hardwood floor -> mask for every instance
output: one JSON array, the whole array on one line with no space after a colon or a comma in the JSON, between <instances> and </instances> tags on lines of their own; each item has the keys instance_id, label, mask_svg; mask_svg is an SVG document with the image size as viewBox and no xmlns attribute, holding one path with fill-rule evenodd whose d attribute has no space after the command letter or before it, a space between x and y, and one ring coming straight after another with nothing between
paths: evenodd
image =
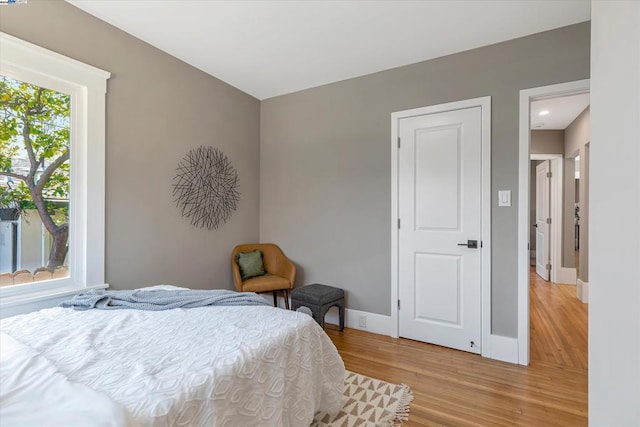
<instances>
[{"instance_id":1,"label":"hardwood floor","mask_svg":"<svg viewBox=\"0 0 640 427\"><path fill-rule=\"evenodd\" d=\"M347 369L390 382L409 384L414 394L409 421L404 423L405 427L422 425L435 426L582 426L587 425L587 306L575 299L575 286L555 285L536 278L531 279L531 364L527 367L492 360L468 353L405 339L397 339L352 329L341 332L327 328L327 332L343 357Z\"/></svg>"},{"instance_id":2,"label":"hardwood floor","mask_svg":"<svg viewBox=\"0 0 640 427\"><path fill-rule=\"evenodd\" d=\"M576 286L556 284L544 281L532 269L530 276L530 353L531 361L539 361L564 366L587 369L587 305L576 298Z\"/></svg>"}]
</instances>

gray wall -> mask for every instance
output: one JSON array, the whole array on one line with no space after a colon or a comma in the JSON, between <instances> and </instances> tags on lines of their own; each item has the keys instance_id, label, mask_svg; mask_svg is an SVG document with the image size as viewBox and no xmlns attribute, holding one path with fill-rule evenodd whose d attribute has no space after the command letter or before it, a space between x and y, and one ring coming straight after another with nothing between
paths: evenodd
<instances>
[{"instance_id":1,"label":"gray wall","mask_svg":"<svg viewBox=\"0 0 640 427\"><path fill-rule=\"evenodd\" d=\"M160 283L171 283L200 288L232 288L229 256L236 243L258 240L259 172L259 101L62 1L30 1L25 5L1 8L0 19L1 31L113 73L108 82L106 126L106 281L117 289ZM239 207L228 223L215 232L193 228L179 213L172 200L171 187L177 164L188 151L201 145L214 145L224 152L238 171L241 197Z\"/></svg>"},{"instance_id":2,"label":"gray wall","mask_svg":"<svg viewBox=\"0 0 640 427\"><path fill-rule=\"evenodd\" d=\"M589 78L590 23L583 23L498 44L266 100L261 103L260 240L277 242L297 263L302 271L297 284L319 282L341 286L348 292L348 307L389 316L391 301L390 241L391 211L390 113L395 111L490 95L492 99L492 264L492 333L513 337L517 336L517 262L518 130L519 90L527 88ZM512 190L513 207L497 208L497 190Z\"/></svg>"},{"instance_id":3,"label":"gray wall","mask_svg":"<svg viewBox=\"0 0 640 427\"><path fill-rule=\"evenodd\" d=\"M589 159L588 144L590 140L590 109L588 106L565 130L565 157L574 158L579 154L580 156L580 169L579 192L578 200L580 200L580 232L579 271L577 271L577 277L583 281L588 283L588 261L589 201L588 187L589 183ZM564 219L564 223L565 235L563 252L566 258L573 245L573 241L567 239L569 233L573 236L575 232L568 230L572 227L573 221L573 207L568 211L569 207L565 202ZM575 192L575 186L571 190L565 186L566 202L571 191ZM569 267L570 266L563 262L564 266Z\"/></svg>"},{"instance_id":4,"label":"gray wall","mask_svg":"<svg viewBox=\"0 0 640 427\"><path fill-rule=\"evenodd\" d=\"M530 138L530 154L564 154L564 146L565 130L532 130Z\"/></svg>"},{"instance_id":5,"label":"gray wall","mask_svg":"<svg viewBox=\"0 0 640 427\"><path fill-rule=\"evenodd\" d=\"M580 113L572 123L568 125L564 132L565 132L564 152L566 157L574 158L578 155L582 156L584 147L585 144L589 142L590 138L590 107L588 106L584 111Z\"/></svg>"}]
</instances>

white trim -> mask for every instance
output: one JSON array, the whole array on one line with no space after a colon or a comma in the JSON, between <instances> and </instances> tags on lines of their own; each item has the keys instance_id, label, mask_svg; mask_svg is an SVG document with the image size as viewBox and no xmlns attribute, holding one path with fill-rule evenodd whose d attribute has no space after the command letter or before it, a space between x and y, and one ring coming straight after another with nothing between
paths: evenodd
<instances>
[{"instance_id":1,"label":"white trim","mask_svg":"<svg viewBox=\"0 0 640 427\"><path fill-rule=\"evenodd\" d=\"M571 285L576 285L577 281L577 275L576 268L570 267L560 267L557 271L557 279L556 283Z\"/></svg>"},{"instance_id":2,"label":"white trim","mask_svg":"<svg viewBox=\"0 0 640 427\"><path fill-rule=\"evenodd\" d=\"M517 338L506 337L492 334L488 338L483 344L482 353L483 357L486 357L498 360L517 364L519 359L518 354L518 342Z\"/></svg>"},{"instance_id":3,"label":"white trim","mask_svg":"<svg viewBox=\"0 0 640 427\"><path fill-rule=\"evenodd\" d=\"M19 66L28 68L44 76L53 75L62 75L67 77L65 80L71 83L81 83L88 86L94 84L104 87L106 93L106 80L110 77L110 73L100 69L49 50L15 37L0 31L0 46L2 46L1 55L3 62L19 64ZM41 70L47 66L46 72Z\"/></svg>"},{"instance_id":4,"label":"white trim","mask_svg":"<svg viewBox=\"0 0 640 427\"><path fill-rule=\"evenodd\" d=\"M107 284L95 284L79 290L73 287L59 287L52 291L31 292L27 296L23 295L12 297L5 297L0 304L0 318L3 318L47 308L55 307L61 302L78 293L85 290L96 289L105 289L110 286Z\"/></svg>"},{"instance_id":5,"label":"white trim","mask_svg":"<svg viewBox=\"0 0 640 427\"><path fill-rule=\"evenodd\" d=\"M588 295L589 297L588 287L589 283L587 282L583 282L582 280L578 279L577 278L577 283L576 294L577 298L584 303L588 303Z\"/></svg>"},{"instance_id":6,"label":"white trim","mask_svg":"<svg viewBox=\"0 0 640 427\"><path fill-rule=\"evenodd\" d=\"M559 96L589 92L589 79L541 87L520 90L519 133L519 159L518 168L519 172L518 187L519 200L518 205L518 364L529 365L529 251L528 247L529 239L529 217L530 141L530 101L544 97Z\"/></svg>"},{"instance_id":7,"label":"white trim","mask_svg":"<svg viewBox=\"0 0 640 427\"><path fill-rule=\"evenodd\" d=\"M398 177L399 169L398 165L399 157L398 146L399 130L397 113L392 113L391 118L391 319L393 327L390 336L394 338L399 338L399 315L398 310L399 290L399 261L398 257L399 249L398 245L399 231L397 224L399 220L399 210Z\"/></svg>"},{"instance_id":8,"label":"white trim","mask_svg":"<svg viewBox=\"0 0 640 427\"><path fill-rule=\"evenodd\" d=\"M356 329L383 335L393 336L394 327L391 316L384 315L346 308L344 326L349 328ZM325 323L329 323L333 325L339 325L339 312L337 307L331 307L325 316ZM265 293L260 295L270 304L273 302L272 295ZM284 298L278 295L277 299L278 303L278 307L284 307ZM366 327L360 327L360 316L366 316ZM291 307L291 300L288 305Z\"/></svg>"},{"instance_id":9,"label":"white trim","mask_svg":"<svg viewBox=\"0 0 640 427\"><path fill-rule=\"evenodd\" d=\"M26 310L37 305L30 305L35 301L46 305L47 294L53 300L58 298L60 292L70 292L97 287L104 287L105 277L104 263L105 257L105 108L106 81L110 73L61 55L4 33L0 33L0 74L71 95L71 150L70 211L71 219L69 233L69 278L22 286L0 287L0 299L2 306L21 307Z\"/></svg>"},{"instance_id":10,"label":"white trim","mask_svg":"<svg viewBox=\"0 0 640 427\"><path fill-rule=\"evenodd\" d=\"M530 160L534 161L541 160L549 160L557 158L563 158L563 155L559 154L530 154Z\"/></svg>"},{"instance_id":11,"label":"white trim","mask_svg":"<svg viewBox=\"0 0 640 427\"><path fill-rule=\"evenodd\" d=\"M481 102L482 110L482 159L481 163L482 173L482 215L482 234L481 238L482 246L481 252L482 262L481 267L482 271L481 288L482 294L481 298L482 322L482 345L481 349L483 357L495 358L494 356L484 349L484 343L488 341L491 342L492 307L491 296L491 256L492 249L491 242L491 132L491 97L483 97Z\"/></svg>"},{"instance_id":12,"label":"white trim","mask_svg":"<svg viewBox=\"0 0 640 427\"><path fill-rule=\"evenodd\" d=\"M480 238L482 243L481 262L482 273L481 284L481 303L482 323L481 330L482 340L481 347L483 356L492 357L485 354L484 343L491 336L491 96L477 98L395 112L391 113L391 279L391 320L392 328L390 336L399 337L399 323L397 302L399 290L398 243L398 153L399 119L447 111L476 107L481 107L482 121L482 151L481 158L482 180L481 191L482 209L481 213L482 221L481 225L482 229Z\"/></svg>"},{"instance_id":13,"label":"white trim","mask_svg":"<svg viewBox=\"0 0 640 427\"><path fill-rule=\"evenodd\" d=\"M378 334L390 336L392 335L394 329L391 316L388 316L362 311L347 308L345 311L345 327L356 329ZM329 323L335 325L339 325L339 318L338 309L335 307L330 308L325 317L325 323ZM360 316L366 316L366 327L361 327L359 324Z\"/></svg>"}]
</instances>

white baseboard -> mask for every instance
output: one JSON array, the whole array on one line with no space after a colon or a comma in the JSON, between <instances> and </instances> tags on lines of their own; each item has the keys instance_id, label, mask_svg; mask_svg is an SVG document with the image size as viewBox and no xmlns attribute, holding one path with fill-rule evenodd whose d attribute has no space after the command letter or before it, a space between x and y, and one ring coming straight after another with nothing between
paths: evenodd
<instances>
[{"instance_id":1,"label":"white baseboard","mask_svg":"<svg viewBox=\"0 0 640 427\"><path fill-rule=\"evenodd\" d=\"M576 270L575 268L560 267L556 273L556 283L574 285L576 285L577 281Z\"/></svg>"},{"instance_id":2,"label":"white baseboard","mask_svg":"<svg viewBox=\"0 0 640 427\"><path fill-rule=\"evenodd\" d=\"M345 309L345 327L362 330L378 334L390 336L392 335L392 324L391 317L374 313L367 312L351 309ZM339 324L338 310L337 307L332 307L327 313L325 317L325 322L337 325ZM365 326L360 326L360 320L363 316Z\"/></svg>"},{"instance_id":3,"label":"white baseboard","mask_svg":"<svg viewBox=\"0 0 640 427\"><path fill-rule=\"evenodd\" d=\"M577 290L576 294L577 298L581 300L584 303L588 303L588 282L583 282L582 280L578 279L577 280Z\"/></svg>"},{"instance_id":4,"label":"white baseboard","mask_svg":"<svg viewBox=\"0 0 640 427\"><path fill-rule=\"evenodd\" d=\"M394 326L391 317L384 315L346 308L345 313L345 327L351 328L388 336L394 336ZM482 356L493 359L518 364L518 339L491 334L488 341L482 343ZM339 314L337 306L330 308L325 317L325 323L329 323L335 325L339 325ZM279 305L283 307L283 299L279 297ZM361 320L364 320L364 326L361 326ZM269 301L273 301L269 295Z\"/></svg>"},{"instance_id":5,"label":"white baseboard","mask_svg":"<svg viewBox=\"0 0 640 427\"><path fill-rule=\"evenodd\" d=\"M345 314L345 326L350 328L357 329L388 336L393 336L393 324L390 316L381 315L352 309L346 309ZM482 345L482 356L498 360L517 364L519 362L518 357L518 339L496 335L490 335L489 342ZM325 322L338 325L339 321L337 308L331 308L325 318ZM361 316L365 316L366 322L366 327L360 326L360 320Z\"/></svg>"},{"instance_id":6,"label":"white baseboard","mask_svg":"<svg viewBox=\"0 0 640 427\"><path fill-rule=\"evenodd\" d=\"M361 330L382 335L393 336L393 327L391 317L374 313L366 312L347 308L345 311L345 327ZM337 307L331 307L325 316L325 323L339 325L339 313ZM261 294L269 303L273 303L272 294ZM284 307L284 301L282 297L278 297L278 301L279 307ZM360 326L360 322L361 316L364 316L365 326Z\"/></svg>"},{"instance_id":7,"label":"white baseboard","mask_svg":"<svg viewBox=\"0 0 640 427\"><path fill-rule=\"evenodd\" d=\"M482 356L493 359L517 364L519 363L518 346L518 339L516 338L507 337L491 334L488 340L486 338L482 344Z\"/></svg>"}]
</instances>

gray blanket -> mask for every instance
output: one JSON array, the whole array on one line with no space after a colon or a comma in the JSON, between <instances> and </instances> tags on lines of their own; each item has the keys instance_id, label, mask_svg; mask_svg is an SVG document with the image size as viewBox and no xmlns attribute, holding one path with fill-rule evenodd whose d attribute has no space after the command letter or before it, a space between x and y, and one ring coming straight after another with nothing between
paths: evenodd
<instances>
[{"instance_id":1,"label":"gray blanket","mask_svg":"<svg viewBox=\"0 0 640 427\"><path fill-rule=\"evenodd\" d=\"M189 308L209 306L222 306L271 305L262 298L253 292L245 292L241 293L228 290L138 290L107 291L101 290L92 290L76 295L71 299L60 303L59 307L72 308L77 310L100 309L134 309L152 311L167 310L177 308Z\"/></svg>"}]
</instances>

